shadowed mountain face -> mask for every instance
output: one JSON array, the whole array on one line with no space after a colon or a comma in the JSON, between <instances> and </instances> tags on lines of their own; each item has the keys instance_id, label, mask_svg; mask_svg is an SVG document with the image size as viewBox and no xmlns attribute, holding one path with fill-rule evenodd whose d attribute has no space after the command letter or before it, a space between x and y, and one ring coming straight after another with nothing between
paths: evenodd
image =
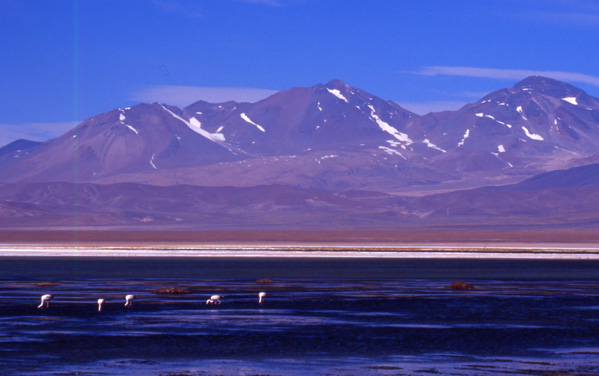
<instances>
[{"instance_id":1,"label":"shadowed mountain face","mask_svg":"<svg viewBox=\"0 0 599 376\"><path fill-rule=\"evenodd\" d=\"M205 221L230 225L300 223L341 223L393 227L408 223L466 221L487 220L502 215L531 218L536 214L548 219L553 208L561 213L592 212L595 206L581 207L582 193L591 194L596 188L596 164L599 147L599 100L570 85L544 77L529 77L511 88L499 90L457 111L447 111L419 116L395 104L334 79L327 84L288 89L256 103L210 103L199 101L183 109L159 103L143 104L94 116L60 137L43 143L19 140L0 149L0 216L39 224L48 221L69 222L75 212L91 224L192 223L197 226ZM519 183L499 188L462 189ZM260 220L260 213L272 213L266 222ZM419 197L402 200L396 196ZM549 172L573 166L583 167Z\"/></svg>"},{"instance_id":2,"label":"shadowed mountain face","mask_svg":"<svg viewBox=\"0 0 599 376\"><path fill-rule=\"evenodd\" d=\"M234 187L202 187L181 185L164 187L131 183L104 185L85 183L18 183L0 185L0 223L5 228L24 226L50 226L55 227L108 225L157 227L192 226L211 229L259 228L264 226L320 228L335 221L342 226L349 226L364 220L371 221L380 216L385 217L387 209L402 206L405 200L374 192L349 192L345 194L336 194L325 190L306 189L277 185L242 188Z\"/></svg>"},{"instance_id":3,"label":"shadowed mountain face","mask_svg":"<svg viewBox=\"0 0 599 376\"><path fill-rule=\"evenodd\" d=\"M592 164L564 170L558 170L545 173L536 176L517 184L503 187L497 187L497 189L518 190L537 190L563 188L599 188L599 164Z\"/></svg>"},{"instance_id":4,"label":"shadowed mountain face","mask_svg":"<svg viewBox=\"0 0 599 376\"><path fill-rule=\"evenodd\" d=\"M406 207L406 212L424 211L431 222L477 225L540 225L556 227L583 226L596 227L599 223L599 165L595 164L575 168L544 173L517 184L495 187L487 187L427 196L410 202Z\"/></svg>"},{"instance_id":5,"label":"shadowed mountain face","mask_svg":"<svg viewBox=\"0 0 599 376\"><path fill-rule=\"evenodd\" d=\"M412 198L404 198L371 191L347 191L340 193L317 189L307 189L282 185L243 187L158 186L130 183L104 185L87 183L12 183L0 185L0 224L4 228L50 227L54 228L107 226L124 228L229 230L252 229L308 229L312 230L438 228L448 227L477 229L496 228L517 230L528 227L575 228L593 228L599 225L599 164L542 174L517 184L498 187L487 187Z\"/></svg>"}]
</instances>

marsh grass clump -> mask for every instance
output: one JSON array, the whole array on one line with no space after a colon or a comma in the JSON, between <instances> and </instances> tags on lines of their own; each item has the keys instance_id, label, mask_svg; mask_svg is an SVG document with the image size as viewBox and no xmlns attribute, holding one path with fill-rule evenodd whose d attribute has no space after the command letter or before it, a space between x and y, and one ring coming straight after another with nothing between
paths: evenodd
<instances>
[{"instance_id":1,"label":"marsh grass clump","mask_svg":"<svg viewBox=\"0 0 599 376\"><path fill-rule=\"evenodd\" d=\"M466 282L462 281L455 281L450 285L445 287L446 289L459 290L472 290L476 288L476 287Z\"/></svg>"},{"instance_id":2,"label":"marsh grass clump","mask_svg":"<svg viewBox=\"0 0 599 376\"><path fill-rule=\"evenodd\" d=\"M35 283L35 286L40 287L50 287L59 286L60 284L61 283L53 282L38 282L40 283Z\"/></svg>"},{"instance_id":3,"label":"marsh grass clump","mask_svg":"<svg viewBox=\"0 0 599 376\"><path fill-rule=\"evenodd\" d=\"M173 286L169 287L165 287L155 290L154 289L154 293L159 294L167 294L171 295L184 294L188 294L191 292L188 290L183 288L175 287L171 287Z\"/></svg>"}]
</instances>

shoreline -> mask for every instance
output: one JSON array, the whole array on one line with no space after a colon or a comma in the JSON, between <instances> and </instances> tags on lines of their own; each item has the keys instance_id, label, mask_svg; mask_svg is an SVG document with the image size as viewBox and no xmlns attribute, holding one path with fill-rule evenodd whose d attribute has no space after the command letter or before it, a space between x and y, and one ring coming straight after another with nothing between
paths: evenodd
<instances>
[{"instance_id":1,"label":"shoreline","mask_svg":"<svg viewBox=\"0 0 599 376\"><path fill-rule=\"evenodd\" d=\"M590 245L565 245L545 244L531 245L513 244L489 245L485 244L473 245L448 244L412 245L390 245L300 244L293 245L281 244L247 244L157 245L124 246L120 245L103 246L91 245L73 245L5 244L0 246L0 257L140 257L144 258L181 257L199 258L204 257L242 258L257 257L314 258L451 258L478 259L599 259L599 246L595 244Z\"/></svg>"}]
</instances>

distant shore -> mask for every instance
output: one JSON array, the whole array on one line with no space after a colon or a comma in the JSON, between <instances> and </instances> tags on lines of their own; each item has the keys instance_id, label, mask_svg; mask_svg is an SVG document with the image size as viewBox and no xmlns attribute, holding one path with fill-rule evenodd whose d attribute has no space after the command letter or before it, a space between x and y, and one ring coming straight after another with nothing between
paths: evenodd
<instances>
[{"instance_id":1,"label":"distant shore","mask_svg":"<svg viewBox=\"0 0 599 376\"><path fill-rule=\"evenodd\" d=\"M448 244L438 245L392 245L331 245L299 244L291 246L287 245L266 245L229 244L225 245L193 245L153 246L149 245L135 246L70 246L48 245L0 245L0 257L242 257L306 257L375 258L456 258L521 259L599 259L599 247L595 245L582 246L528 245L517 244L509 245L452 245Z\"/></svg>"},{"instance_id":2,"label":"distant shore","mask_svg":"<svg viewBox=\"0 0 599 376\"><path fill-rule=\"evenodd\" d=\"M47 256L64 257L74 256L81 257L366 257L409 258L462 258L599 259L599 231L503 231L483 230L373 231L170 231L96 231L76 230L40 230L0 231L0 257L43 257Z\"/></svg>"},{"instance_id":3,"label":"distant shore","mask_svg":"<svg viewBox=\"0 0 599 376\"><path fill-rule=\"evenodd\" d=\"M331 229L316 230L312 229L298 230L232 229L211 230L207 229L195 230L181 230L166 228L132 229L108 228L92 229L88 228L26 229L0 229L0 244L45 245L109 245L127 246L150 245L219 245L236 244L251 245L255 244L264 245L346 245L350 246L363 244L381 246L405 245L464 244L517 244L596 245L599 249L599 232L594 229L563 230L557 229L526 229L485 228L477 229L460 227L452 228L419 228L379 229Z\"/></svg>"}]
</instances>

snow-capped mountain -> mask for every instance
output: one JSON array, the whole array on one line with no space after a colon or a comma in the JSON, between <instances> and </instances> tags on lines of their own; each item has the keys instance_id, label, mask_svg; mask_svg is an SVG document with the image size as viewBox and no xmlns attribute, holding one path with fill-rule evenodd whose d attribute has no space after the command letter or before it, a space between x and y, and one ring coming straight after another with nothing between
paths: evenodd
<instances>
[{"instance_id":1,"label":"snow-capped mountain","mask_svg":"<svg viewBox=\"0 0 599 376\"><path fill-rule=\"evenodd\" d=\"M361 90L352 88L337 79L326 84L285 90L254 104L229 102L214 104L199 101L183 109L163 104L142 104L124 109L118 109L90 118L68 133L32 149L27 156L7 155L18 166L4 169L0 166L0 180L6 182L22 181L117 182L139 182L163 185L176 184L217 185L248 185L285 183L305 186L347 189L365 185L365 180L373 176L377 180L386 179L385 187L404 186L415 180L436 181L435 175L450 177L448 173L438 173L425 166L410 165L409 158L414 141L399 129L418 116L389 101L385 101Z\"/></svg>"},{"instance_id":2,"label":"snow-capped mountain","mask_svg":"<svg viewBox=\"0 0 599 376\"><path fill-rule=\"evenodd\" d=\"M193 131L179 119L175 113L181 110L164 105L154 104L141 104L131 108L114 110L88 119L67 133L55 139L27 149L25 153L16 153L4 156L4 160L11 160L14 164L0 167L0 173L3 181L23 180L28 181L57 181L78 182L94 180L120 173L129 173L185 166L194 166L223 161L233 160L239 158L238 153L228 145L209 140Z\"/></svg>"},{"instance_id":3,"label":"snow-capped mountain","mask_svg":"<svg viewBox=\"0 0 599 376\"><path fill-rule=\"evenodd\" d=\"M364 189L387 192L410 192L437 191L518 181L538 173L581 163L599 150L599 100L570 85L544 77L530 77L507 89L502 89L456 111L447 111L419 116L395 104L336 80L310 87L300 87L282 91L256 103L229 102L216 104L200 101L182 109L164 104L142 104L123 109L117 109L88 119L61 137L39 144L20 141L0 149L0 182L95 182L104 184L126 182L160 185L190 184L204 186L253 186L265 184L287 184L302 187L335 190Z\"/></svg>"},{"instance_id":4,"label":"snow-capped mountain","mask_svg":"<svg viewBox=\"0 0 599 376\"><path fill-rule=\"evenodd\" d=\"M213 134L219 134L229 143L236 146L250 154L259 155L293 155L309 150L327 150L335 148L356 148L362 145L377 145L383 140L390 139L400 143L409 143L407 136L398 131L406 122L418 116L389 101L385 101L370 94L351 87L336 79L324 85L318 85L309 88L303 87L283 91L254 104L230 102L216 105L203 102L194 103L184 109L184 114L188 117L196 119L194 122Z\"/></svg>"},{"instance_id":5,"label":"snow-capped mountain","mask_svg":"<svg viewBox=\"0 0 599 376\"><path fill-rule=\"evenodd\" d=\"M58 138L41 143L19 140L0 149L0 224L7 229L16 227L123 226L130 228L252 228L393 228L415 226L578 226L595 226L599 210L597 172L599 141L599 100L568 84L542 77L530 77L507 89L500 90L460 109L418 116L396 104L335 80L323 85L288 89L256 103L208 103L200 101L184 108L155 103L138 105L94 116Z\"/></svg>"},{"instance_id":6,"label":"snow-capped mountain","mask_svg":"<svg viewBox=\"0 0 599 376\"><path fill-rule=\"evenodd\" d=\"M490 94L475 103L467 105L457 111L434 113L418 118L407 125L408 133L415 137L426 137L447 152L438 154L431 161L433 165L466 172L495 170L508 173L512 170L544 171L566 166L569 161L596 153L599 147L599 100L588 95L584 91L562 82L543 77L529 77L509 89L503 89Z\"/></svg>"}]
</instances>

